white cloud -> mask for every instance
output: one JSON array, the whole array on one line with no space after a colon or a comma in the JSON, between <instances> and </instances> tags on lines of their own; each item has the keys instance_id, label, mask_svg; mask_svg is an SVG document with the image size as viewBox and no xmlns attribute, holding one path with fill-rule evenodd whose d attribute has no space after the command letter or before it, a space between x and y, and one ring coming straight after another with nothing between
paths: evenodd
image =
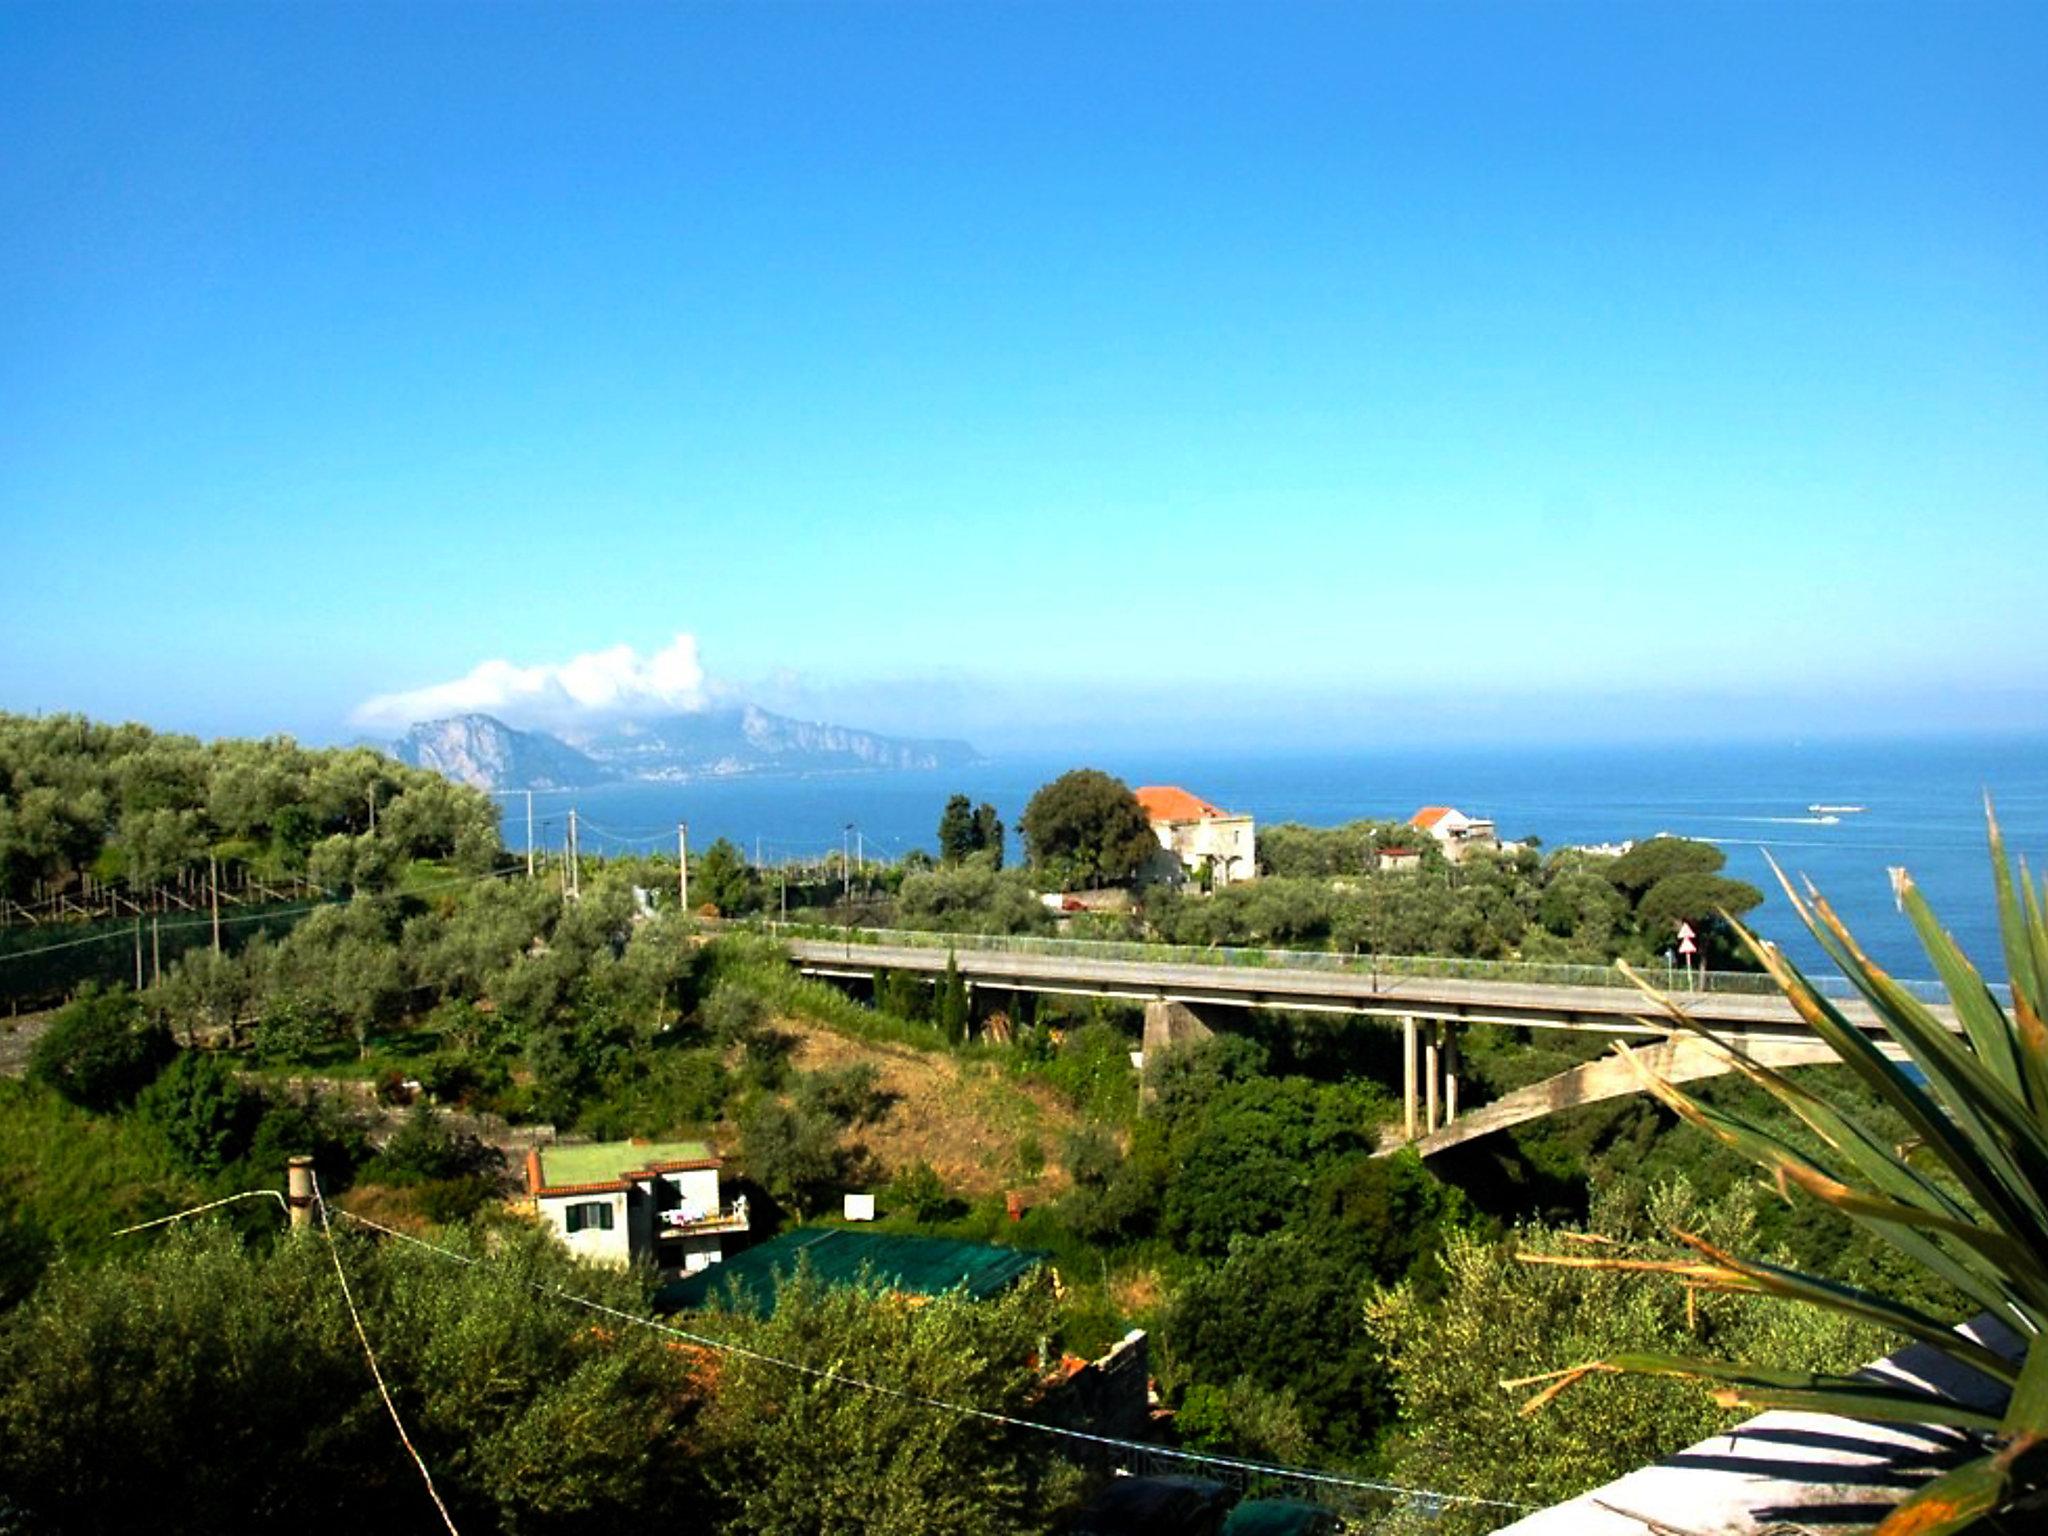
<instances>
[{"instance_id":1,"label":"white cloud","mask_svg":"<svg viewBox=\"0 0 2048 1536\"><path fill-rule=\"evenodd\" d=\"M678 633L668 645L643 657L626 643L578 655L562 663L524 666L502 659L488 660L456 680L372 697L354 710L357 724L400 729L417 722L466 713L486 713L522 726L555 726L687 712L704 706L708 688L695 636Z\"/></svg>"}]
</instances>

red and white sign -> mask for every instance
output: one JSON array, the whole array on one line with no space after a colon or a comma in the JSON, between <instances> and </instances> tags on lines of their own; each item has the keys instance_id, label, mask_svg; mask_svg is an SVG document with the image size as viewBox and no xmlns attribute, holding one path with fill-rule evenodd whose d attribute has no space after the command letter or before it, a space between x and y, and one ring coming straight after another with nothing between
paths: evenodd
<instances>
[{"instance_id":1,"label":"red and white sign","mask_svg":"<svg viewBox=\"0 0 2048 1536\"><path fill-rule=\"evenodd\" d=\"M1688 935L1681 938L1678 947L1678 951L1681 955L1689 957L1697 953L1697 946L1692 936Z\"/></svg>"},{"instance_id":2,"label":"red and white sign","mask_svg":"<svg viewBox=\"0 0 2048 1536\"><path fill-rule=\"evenodd\" d=\"M1696 938L1696 932L1688 921L1680 920L1677 931L1680 941L1688 943Z\"/></svg>"}]
</instances>

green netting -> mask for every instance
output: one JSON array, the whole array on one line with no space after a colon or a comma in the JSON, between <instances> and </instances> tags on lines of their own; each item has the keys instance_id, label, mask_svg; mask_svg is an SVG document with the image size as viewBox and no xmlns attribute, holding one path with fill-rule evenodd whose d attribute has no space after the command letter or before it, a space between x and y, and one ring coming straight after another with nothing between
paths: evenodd
<instances>
[{"instance_id":1,"label":"green netting","mask_svg":"<svg viewBox=\"0 0 2048 1536\"><path fill-rule=\"evenodd\" d=\"M59 1002L87 982L111 985L134 984L139 954L145 976L169 967L181 954L213 944L211 916L201 913L167 913L157 918L154 933L151 918L0 928L0 1005L34 1006ZM242 906L222 915L221 939L224 950L239 950L261 933L274 940L284 937L317 903L285 903L260 906Z\"/></svg>"},{"instance_id":2,"label":"green netting","mask_svg":"<svg viewBox=\"0 0 2048 1536\"><path fill-rule=\"evenodd\" d=\"M752 1309L764 1316L772 1313L778 1281L795 1271L801 1254L824 1283L837 1286L854 1284L866 1269L882 1284L899 1291L933 1297L960 1288L977 1300L995 1295L1045 1259L1046 1253L969 1242L833 1228L796 1230L751 1248L701 1272L666 1284L656 1294L653 1305L659 1313L694 1309L725 1298L728 1286L738 1285Z\"/></svg>"},{"instance_id":3,"label":"green netting","mask_svg":"<svg viewBox=\"0 0 2048 1536\"><path fill-rule=\"evenodd\" d=\"M1292 1500L1260 1499L1238 1504L1223 1527L1223 1536L1319 1536L1337 1528L1337 1519L1331 1511L1316 1505Z\"/></svg>"}]
</instances>

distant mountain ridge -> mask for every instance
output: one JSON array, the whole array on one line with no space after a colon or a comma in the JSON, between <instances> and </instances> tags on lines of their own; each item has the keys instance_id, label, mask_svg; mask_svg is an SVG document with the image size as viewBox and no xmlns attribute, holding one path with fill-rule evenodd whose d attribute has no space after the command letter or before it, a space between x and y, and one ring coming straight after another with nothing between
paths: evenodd
<instances>
[{"instance_id":1,"label":"distant mountain ridge","mask_svg":"<svg viewBox=\"0 0 2048 1536\"><path fill-rule=\"evenodd\" d=\"M399 760L481 789L562 789L625 781L673 781L763 773L936 769L973 763L979 756L965 741L895 738L824 723L802 722L747 704L613 726L566 739L544 731L516 729L486 714L469 714L417 723L387 749Z\"/></svg>"},{"instance_id":2,"label":"distant mountain ridge","mask_svg":"<svg viewBox=\"0 0 2048 1536\"><path fill-rule=\"evenodd\" d=\"M398 761L439 772L446 778L480 789L552 789L584 787L616 779L620 776L551 734L518 730L486 714L470 714L413 724L401 738L385 747Z\"/></svg>"}]
</instances>

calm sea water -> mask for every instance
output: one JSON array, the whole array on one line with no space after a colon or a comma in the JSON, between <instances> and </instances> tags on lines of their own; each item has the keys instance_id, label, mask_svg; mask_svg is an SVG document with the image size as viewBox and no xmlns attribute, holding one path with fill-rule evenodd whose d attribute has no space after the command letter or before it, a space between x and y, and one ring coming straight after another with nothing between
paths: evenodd
<instances>
[{"instance_id":1,"label":"calm sea water","mask_svg":"<svg viewBox=\"0 0 2048 1536\"><path fill-rule=\"evenodd\" d=\"M1932 974L1893 898L1886 868L1905 865L1969 953L1999 979L2003 977L1985 853L1982 796L1993 793L2010 848L2038 869L2048 864L2048 738L1988 738L1609 748L1396 750L1343 756L1109 755L1090 762L1133 783L1175 783L1261 821L1329 825L1364 816L1405 818L1422 805L1444 803L1496 819L1504 837L1538 836L1546 846L1638 839L1665 832L1712 840L1728 852L1729 872L1767 890L1757 926L1811 965L1820 958L1774 885L1764 855L1816 881L1880 961L1904 976ZM1034 788L1078 761L1005 757L962 771L740 779L535 794L536 842L558 847L570 805L577 807L586 853L674 848L675 823L687 819L696 848L723 835L769 863L837 850L851 822L870 856L895 858L915 847L931 848L942 804L955 791L994 803L1012 828ZM523 847L525 803L507 796L506 843ZM1815 803L1863 805L1865 812L1820 825L1807 808Z\"/></svg>"}]
</instances>

